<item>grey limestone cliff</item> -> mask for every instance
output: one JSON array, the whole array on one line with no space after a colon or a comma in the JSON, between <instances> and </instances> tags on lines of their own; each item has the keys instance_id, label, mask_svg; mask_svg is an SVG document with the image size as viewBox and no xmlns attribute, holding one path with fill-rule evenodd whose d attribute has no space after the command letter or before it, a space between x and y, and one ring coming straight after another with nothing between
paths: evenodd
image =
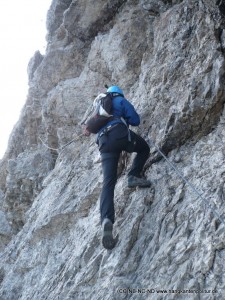
<instances>
[{"instance_id":1,"label":"grey limestone cliff","mask_svg":"<svg viewBox=\"0 0 225 300\"><path fill-rule=\"evenodd\" d=\"M27 99L17 123L10 137L7 151L0 164L0 300L31 300L141 299L225 299L225 110L225 1L207 0L160 1L148 0L53 0L47 15L47 47L46 54L35 53L28 66L29 89ZM119 238L116 246L111 252L102 248L99 213L99 196L102 180L100 159L94 136L82 137L81 121L96 95L104 90L104 84L117 84L123 89L127 98L133 103L141 117L141 125L135 130L149 142L153 141L167 157L168 162L158 154L155 147L151 143L151 154L144 173L152 182L152 189L127 189L126 174L134 155L127 155L121 160L115 194L116 220L113 233ZM169 160L188 182L183 180L171 166Z\"/></svg>"}]
</instances>

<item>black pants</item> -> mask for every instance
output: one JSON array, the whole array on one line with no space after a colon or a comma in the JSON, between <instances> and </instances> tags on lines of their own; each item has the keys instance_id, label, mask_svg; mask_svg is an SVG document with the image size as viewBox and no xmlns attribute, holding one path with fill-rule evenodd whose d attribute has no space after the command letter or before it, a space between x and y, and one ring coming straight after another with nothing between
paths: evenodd
<instances>
[{"instance_id":1,"label":"black pants","mask_svg":"<svg viewBox=\"0 0 225 300\"><path fill-rule=\"evenodd\" d=\"M133 176L140 177L143 168L145 163L148 158L150 150L148 145L144 139L136 134L130 130L131 142L128 141L128 132L127 127L123 124L119 124L113 128L107 133L98 138L98 142L99 150L101 154L102 167L103 173L103 185L101 194L100 199L100 205L101 223L106 216L114 223L115 218L114 205L114 191L117 179L117 168L120 155L121 151L125 151L130 153L134 152L138 152L133 162L131 169L128 174Z\"/></svg>"}]
</instances>

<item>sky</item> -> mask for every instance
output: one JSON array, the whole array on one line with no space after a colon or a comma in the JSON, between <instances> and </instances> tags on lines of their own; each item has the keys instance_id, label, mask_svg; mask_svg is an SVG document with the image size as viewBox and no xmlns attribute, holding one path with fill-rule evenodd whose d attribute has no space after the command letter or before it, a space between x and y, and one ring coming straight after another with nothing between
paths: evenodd
<instances>
[{"instance_id":1,"label":"sky","mask_svg":"<svg viewBox=\"0 0 225 300\"><path fill-rule=\"evenodd\" d=\"M30 59L38 49L43 55L45 52L46 42L45 38L47 33L46 26L46 16L52 0L0 0L0 79L0 158L1 159L5 152L7 147L9 136L20 115L21 109L25 103L28 91L28 85L27 66Z\"/></svg>"}]
</instances>

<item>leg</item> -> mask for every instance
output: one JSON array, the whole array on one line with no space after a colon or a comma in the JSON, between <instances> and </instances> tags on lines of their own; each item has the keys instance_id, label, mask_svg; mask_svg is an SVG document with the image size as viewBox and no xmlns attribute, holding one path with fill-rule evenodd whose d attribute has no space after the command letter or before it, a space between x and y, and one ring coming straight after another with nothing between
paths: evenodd
<instances>
[{"instance_id":1,"label":"leg","mask_svg":"<svg viewBox=\"0 0 225 300\"><path fill-rule=\"evenodd\" d=\"M141 177L141 173L143 169L144 165L147 160L149 156L150 149L147 143L144 139L133 132L131 130L131 138L133 146L131 150L133 150L130 152L137 152L137 154L134 160L130 171L128 174L129 177L131 175L137 177Z\"/></svg>"},{"instance_id":2,"label":"leg","mask_svg":"<svg viewBox=\"0 0 225 300\"><path fill-rule=\"evenodd\" d=\"M101 194L100 199L100 204L101 224L105 218L106 218L110 219L113 224L114 222L115 215L114 208L114 189L116 184L117 178L117 167L119 159L120 153L101 153L102 164L103 176L103 185Z\"/></svg>"}]
</instances>

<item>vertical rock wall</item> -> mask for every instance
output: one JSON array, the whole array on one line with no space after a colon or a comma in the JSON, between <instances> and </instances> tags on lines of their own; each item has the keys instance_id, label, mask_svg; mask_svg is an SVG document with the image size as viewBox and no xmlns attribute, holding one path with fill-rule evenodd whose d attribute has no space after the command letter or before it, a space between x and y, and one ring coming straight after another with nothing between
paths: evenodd
<instances>
[{"instance_id":1,"label":"vertical rock wall","mask_svg":"<svg viewBox=\"0 0 225 300\"><path fill-rule=\"evenodd\" d=\"M225 213L224 209L225 179L224 159L225 155L225 114L224 110L225 88L224 50L225 44L224 26L225 1L191 0L176 1L132 0L86 0L69 1L53 0L47 16L48 42L46 54L35 53L28 66L29 86L28 97L20 118L11 135L7 151L0 165L0 299L8 300L17 299L100 299L221 299L225 298L224 263ZM102 181L100 160L94 136L89 138L83 137L80 122L95 96L104 90L104 84L118 84L141 115L142 123L136 131L149 141L154 141L163 151L169 160L200 193L201 197L188 184L184 182L165 160L158 155L155 147L151 145L151 155L144 171L153 184L153 189L128 189L126 185L126 174L132 161L133 155L126 156L126 160L121 162L115 193L116 222L113 230L119 241L113 251L104 250L100 243L99 196Z\"/></svg>"}]
</instances>

